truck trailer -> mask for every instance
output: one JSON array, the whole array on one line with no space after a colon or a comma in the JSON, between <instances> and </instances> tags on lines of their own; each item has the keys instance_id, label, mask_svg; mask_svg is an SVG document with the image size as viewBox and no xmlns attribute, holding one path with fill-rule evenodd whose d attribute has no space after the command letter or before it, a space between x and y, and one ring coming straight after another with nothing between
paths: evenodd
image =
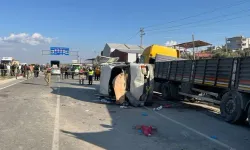
<instances>
[{"instance_id":1,"label":"truck trailer","mask_svg":"<svg viewBox=\"0 0 250 150\"><path fill-rule=\"evenodd\" d=\"M195 101L196 100L210 102L220 106L221 115L224 119L226 121L230 123L238 123L246 121L247 117L250 125L250 57L243 57L239 58L226 58L214 59L192 60L176 60L161 62L156 62L154 70L154 77L155 83L159 83L162 95L165 99L171 98L178 99L187 99L191 101Z\"/></svg>"}]
</instances>

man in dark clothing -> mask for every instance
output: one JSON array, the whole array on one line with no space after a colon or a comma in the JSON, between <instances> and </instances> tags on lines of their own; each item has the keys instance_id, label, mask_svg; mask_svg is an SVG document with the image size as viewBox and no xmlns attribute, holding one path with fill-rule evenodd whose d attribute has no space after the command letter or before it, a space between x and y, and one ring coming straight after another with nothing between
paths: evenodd
<instances>
[{"instance_id":1,"label":"man in dark clothing","mask_svg":"<svg viewBox=\"0 0 250 150\"><path fill-rule=\"evenodd\" d=\"M74 67L71 68L72 79L74 79L75 71Z\"/></svg>"},{"instance_id":2,"label":"man in dark clothing","mask_svg":"<svg viewBox=\"0 0 250 150\"><path fill-rule=\"evenodd\" d=\"M24 70L23 77L26 77L28 71L28 67L25 63L24 68L23 72Z\"/></svg>"},{"instance_id":3,"label":"man in dark clothing","mask_svg":"<svg viewBox=\"0 0 250 150\"><path fill-rule=\"evenodd\" d=\"M4 76L8 75L7 74L7 66L8 65L4 64Z\"/></svg>"},{"instance_id":4,"label":"man in dark clothing","mask_svg":"<svg viewBox=\"0 0 250 150\"><path fill-rule=\"evenodd\" d=\"M65 79L68 79L69 71L70 70L66 67L64 68L65 70Z\"/></svg>"},{"instance_id":5,"label":"man in dark clothing","mask_svg":"<svg viewBox=\"0 0 250 150\"><path fill-rule=\"evenodd\" d=\"M21 73L24 77L24 65L22 65L21 68Z\"/></svg>"},{"instance_id":6,"label":"man in dark clothing","mask_svg":"<svg viewBox=\"0 0 250 150\"><path fill-rule=\"evenodd\" d=\"M90 68L88 74L89 81L89 85L92 85L93 81L94 70L93 72L92 68Z\"/></svg>"},{"instance_id":7,"label":"man in dark clothing","mask_svg":"<svg viewBox=\"0 0 250 150\"><path fill-rule=\"evenodd\" d=\"M136 59L136 63L139 63L140 60L138 56Z\"/></svg>"},{"instance_id":8,"label":"man in dark clothing","mask_svg":"<svg viewBox=\"0 0 250 150\"><path fill-rule=\"evenodd\" d=\"M1 62L0 66L1 76L5 75L4 74L4 66Z\"/></svg>"},{"instance_id":9,"label":"man in dark clothing","mask_svg":"<svg viewBox=\"0 0 250 150\"><path fill-rule=\"evenodd\" d=\"M39 75L39 66L37 65L35 65L34 69L34 73L35 77L38 77Z\"/></svg>"}]
</instances>

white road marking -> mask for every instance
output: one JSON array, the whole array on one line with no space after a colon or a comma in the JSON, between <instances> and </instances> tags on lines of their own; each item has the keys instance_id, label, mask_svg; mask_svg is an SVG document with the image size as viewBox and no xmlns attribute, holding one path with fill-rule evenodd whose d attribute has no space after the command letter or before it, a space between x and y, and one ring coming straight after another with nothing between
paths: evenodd
<instances>
[{"instance_id":1,"label":"white road marking","mask_svg":"<svg viewBox=\"0 0 250 150\"><path fill-rule=\"evenodd\" d=\"M4 87L0 88L0 91L7 88L22 82L27 80L22 80L18 82L16 82L14 83Z\"/></svg>"},{"instance_id":2,"label":"white road marking","mask_svg":"<svg viewBox=\"0 0 250 150\"><path fill-rule=\"evenodd\" d=\"M60 84L58 84L57 99L56 111L55 118L54 127L54 131L52 145L52 150L59 150L59 123L60 107ZM59 81L60 83L60 78L58 79Z\"/></svg>"},{"instance_id":3,"label":"white road marking","mask_svg":"<svg viewBox=\"0 0 250 150\"><path fill-rule=\"evenodd\" d=\"M212 142L213 142L221 146L230 150L235 150L235 149L226 144L219 141L215 139L210 138L210 137L205 134L198 131L184 124L170 118L156 111L153 111L153 112L162 117L174 123L187 129L188 130L189 130L197 134L198 135L199 135L211 141ZM150 108L146 107L143 107L150 111L152 111Z\"/></svg>"}]
</instances>

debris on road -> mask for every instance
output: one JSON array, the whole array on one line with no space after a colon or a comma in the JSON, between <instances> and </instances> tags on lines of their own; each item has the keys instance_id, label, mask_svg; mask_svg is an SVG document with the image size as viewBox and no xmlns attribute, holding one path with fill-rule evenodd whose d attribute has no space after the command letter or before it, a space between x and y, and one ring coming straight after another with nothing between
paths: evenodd
<instances>
[{"instance_id":1,"label":"debris on road","mask_svg":"<svg viewBox=\"0 0 250 150\"><path fill-rule=\"evenodd\" d=\"M146 136L151 136L153 134L153 130L155 133L157 130L157 128L152 126L141 125L137 125L133 127L134 129L139 130L137 131L141 134L142 133Z\"/></svg>"},{"instance_id":2,"label":"debris on road","mask_svg":"<svg viewBox=\"0 0 250 150\"><path fill-rule=\"evenodd\" d=\"M126 106L120 106L120 108L124 109L128 109L128 107Z\"/></svg>"},{"instance_id":3,"label":"debris on road","mask_svg":"<svg viewBox=\"0 0 250 150\"><path fill-rule=\"evenodd\" d=\"M169 104L167 104L163 106L165 107L163 108L171 108L173 106Z\"/></svg>"},{"instance_id":4,"label":"debris on road","mask_svg":"<svg viewBox=\"0 0 250 150\"><path fill-rule=\"evenodd\" d=\"M219 139L215 136L211 136L209 137L216 140Z\"/></svg>"},{"instance_id":5,"label":"debris on road","mask_svg":"<svg viewBox=\"0 0 250 150\"><path fill-rule=\"evenodd\" d=\"M158 111L162 109L163 107L164 106L160 106L156 108L153 108L154 111Z\"/></svg>"},{"instance_id":6,"label":"debris on road","mask_svg":"<svg viewBox=\"0 0 250 150\"><path fill-rule=\"evenodd\" d=\"M111 102L105 99L101 99L100 102L110 104Z\"/></svg>"},{"instance_id":7,"label":"debris on road","mask_svg":"<svg viewBox=\"0 0 250 150\"><path fill-rule=\"evenodd\" d=\"M144 112L145 113L140 114L143 116L148 116L148 114Z\"/></svg>"}]
</instances>

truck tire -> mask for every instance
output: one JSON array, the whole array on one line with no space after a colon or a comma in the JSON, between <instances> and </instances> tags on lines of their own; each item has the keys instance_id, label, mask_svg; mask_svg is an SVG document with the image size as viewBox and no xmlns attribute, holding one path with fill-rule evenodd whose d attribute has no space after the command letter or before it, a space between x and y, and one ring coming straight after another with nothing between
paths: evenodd
<instances>
[{"instance_id":1,"label":"truck tire","mask_svg":"<svg viewBox=\"0 0 250 150\"><path fill-rule=\"evenodd\" d=\"M188 82L183 82L181 85L181 92L189 94L193 94L192 88L192 84L191 84ZM192 103L196 102L196 99L191 97L185 96L184 99L185 99Z\"/></svg>"},{"instance_id":2,"label":"truck tire","mask_svg":"<svg viewBox=\"0 0 250 150\"><path fill-rule=\"evenodd\" d=\"M250 126L250 105L248 108L248 122Z\"/></svg>"},{"instance_id":3,"label":"truck tire","mask_svg":"<svg viewBox=\"0 0 250 150\"><path fill-rule=\"evenodd\" d=\"M167 99L171 97L170 87L168 86L170 86L168 82L167 83L163 83L161 86L161 91L163 99Z\"/></svg>"},{"instance_id":4,"label":"truck tire","mask_svg":"<svg viewBox=\"0 0 250 150\"><path fill-rule=\"evenodd\" d=\"M241 108L243 101L242 97L240 93L235 91L230 91L226 93L222 96L222 97L220 105L221 116L223 117L226 122L233 123L237 123L243 121L245 117L244 110Z\"/></svg>"},{"instance_id":5,"label":"truck tire","mask_svg":"<svg viewBox=\"0 0 250 150\"><path fill-rule=\"evenodd\" d=\"M180 100L181 98L179 94L179 84L171 83L170 82L169 87L171 95L171 99L172 98L176 100Z\"/></svg>"}]
</instances>

